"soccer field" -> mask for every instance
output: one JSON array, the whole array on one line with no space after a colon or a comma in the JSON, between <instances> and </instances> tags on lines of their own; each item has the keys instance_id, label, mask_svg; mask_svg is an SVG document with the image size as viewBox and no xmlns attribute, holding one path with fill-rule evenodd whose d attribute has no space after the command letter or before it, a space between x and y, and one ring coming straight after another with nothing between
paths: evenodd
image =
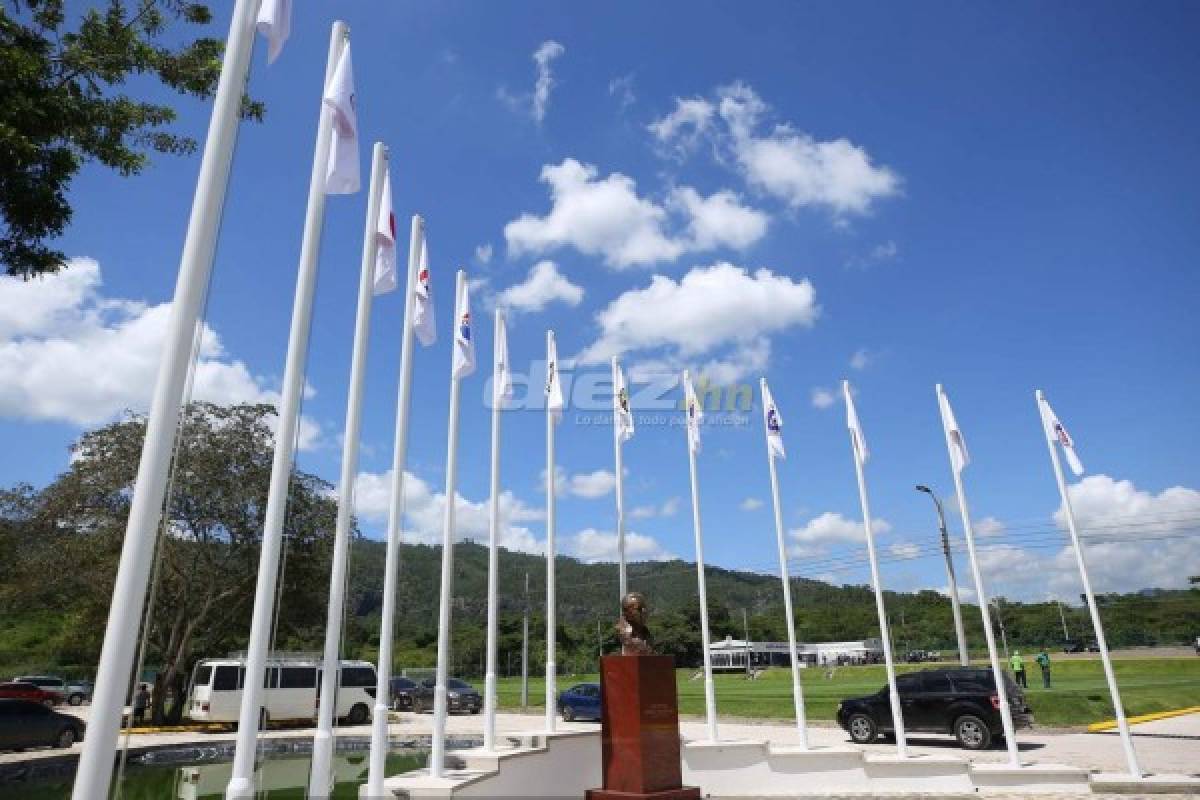
<instances>
[{"instance_id":1,"label":"soccer field","mask_svg":"<svg viewBox=\"0 0 1200 800\"><path fill-rule=\"evenodd\" d=\"M1040 672L1032 664L1027 697L1038 725L1062 727L1081 726L1113 718L1100 659L1060 659L1052 665L1052 689L1042 689ZM1129 716L1200 705L1200 658L1117 659L1114 664L1126 711ZM720 716L774 719L792 719L791 683L789 670L776 668L749 682L740 674L716 675L717 706ZM823 669L815 668L801 671L807 712L811 720L832 720L841 699L871 693L882 687L886 681L883 666L839 667L829 679ZM677 670L681 714L704 714L703 680L693 678L694 670ZM498 681L498 695L501 708L520 708L520 678L509 678ZM529 690L530 708L543 706L544 681L531 675ZM597 675L559 676L558 685L560 691L576 683L599 680ZM920 669L922 665L900 665L900 673Z\"/></svg>"}]
</instances>

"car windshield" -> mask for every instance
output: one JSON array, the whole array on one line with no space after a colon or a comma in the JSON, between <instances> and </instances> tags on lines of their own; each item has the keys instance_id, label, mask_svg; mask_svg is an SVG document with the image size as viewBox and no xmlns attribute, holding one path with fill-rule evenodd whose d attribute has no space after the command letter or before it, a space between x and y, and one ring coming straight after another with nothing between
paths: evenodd
<instances>
[{"instance_id":1,"label":"car windshield","mask_svg":"<svg viewBox=\"0 0 1200 800\"><path fill-rule=\"evenodd\" d=\"M416 686L416 683L410 679L401 677L391 679L393 688L412 688Z\"/></svg>"},{"instance_id":2,"label":"car windshield","mask_svg":"<svg viewBox=\"0 0 1200 800\"><path fill-rule=\"evenodd\" d=\"M471 689L472 687L467 683L459 679L451 678L447 682L448 688L455 689Z\"/></svg>"}]
</instances>

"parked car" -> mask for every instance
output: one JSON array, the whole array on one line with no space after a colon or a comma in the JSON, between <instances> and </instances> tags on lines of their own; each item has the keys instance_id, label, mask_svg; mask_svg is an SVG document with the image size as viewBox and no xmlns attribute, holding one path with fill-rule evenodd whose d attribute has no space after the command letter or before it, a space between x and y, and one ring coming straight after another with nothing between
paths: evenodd
<instances>
[{"instance_id":1,"label":"parked car","mask_svg":"<svg viewBox=\"0 0 1200 800\"><path fill-rule=\"evenodd\" d=\"M18 750L31 747L51 746L59 748L68 748L83 739L85 727L83 721L72 715L55 711L41 702L18 699L0 699L0 750Z\"/></svg>"},{"instance_id":2,"label":"parked car","mask_svg":"<svg viewBox=\"0 0 1200 800\"><path fill-rule=\"evenodd\" d=\"M991 746L993 738L1003 734L999 700L991 669L958 667L929 669L897 676L897 685L905 731L953 734L963 748L981 751ZM858 743L872 742L882 733L895 734L887 685L878 692L867 696L843 700L837 711L837 723L849 733L852 740ZM1014 727L1031 727L1034 718L1023 693L1008 674L1003 674Z\"/></svg>"},{"instance_id":3,"label":"parked car","mask_svg":"<svg viewBox=\"0 0 1200 800\"><path fill-rule=\"evenodd\" d=\"M1068 642L1064 647L1063 652L1070 654L1088 652L1099 653L1099 646L1094 642Z\"/></svg>"},{"instance_id":4,"label":"parked car","mask_svg":"<svg viewBox=\"0 0 1200 800\"><path fill-rule=\"evenodd\" d=\"M90 703L92 699L94 691L94 685L88 681L68 681L66 687L66 698L69 705L74 706L79 706L86 702Z\"/></svg>"},{"instance_id":5,"label":"parked car","mask_svg":"<svg viewBox=\"0 0 1200 800\"><path fill-rule=\"evenodd\" d=\"M558 700L558 707L564 721L581 720L601 720L601 688L599 683L580 683L560 693Z\"/></svg>"},{"instance_id":6,"label":"parked car","mask_svg":"<svg viewBox=\"0 0 1200 800\"><path fill-rule=\"evenodd\" d=\"M34 676L24 676L13 678L14 682L33 684L57 696L57 703L66 702L68 696L66 682L61 678L49 676L32 675Z\"/></svg>"},{"instance_id":7,"label":"parked car","mask_svg":"<svg viewBox=\"0 0 1200 800\"><path fill-rule=\"evenodd\" d=\"M447 683L447 709L450 713L462 711L478 715L482 709L482 697L476 689L466 682L456 678L448 678ZM413 693L413 710L417 713L421 713L434 710L435 678L429 678L422 681L417 689Z\"/></svg>"},{"instance_id":8,"label":"parked car","mask_svg":"<svg viewBox=\"0 0 1200 800\"><path fill-rule=\"evenodd\" d=\"M419 688L417 682L407 677L399 676L390 679L390 704L393 709L402 710L412 710L414 702L414 692Z\"/></svg>"},{"instance_id":9,"label":"parked car","mask_svg":"<svg viewBox=\"0 0 1200 800\"><path fill-rule=\"evenodd\" d=\"M15 682L0 683L0 698L27 700L39 703L51 708L61 703L61 697L56 693L48 691L34 684L33 683Z\"/></svg>"}]
</instances>

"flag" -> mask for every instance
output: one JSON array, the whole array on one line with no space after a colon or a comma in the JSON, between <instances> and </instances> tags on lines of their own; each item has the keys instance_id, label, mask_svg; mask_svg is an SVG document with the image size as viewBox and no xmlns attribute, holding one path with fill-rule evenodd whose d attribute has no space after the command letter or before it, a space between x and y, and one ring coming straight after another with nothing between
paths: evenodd
<instances>
[{"instance_id":1,"label":"flag","mask_svg":"<svg viewBox=\"0 0 1200 800\"><path fill-rule=\"evenodd\" d=\"M856 411L853 400L849 381L843 381L843 388L844 398L847 410L847 422L851 437L855 455L860 463L866 463L869 457L869 452Z\"/></svg>"},{"instance_id":2,"label":"flag","mask_svg":"<svg viewBox=\"0 0 1200 800\"><path fill-rule=\"evenodd\" d=\"M496 406L501 406L513 396L513 387L508 352L506 325L503 313L497 311L497 328L494 349L495 358L493 384L494 397L493 401Z\"/></svg>"},{"instance_id":3,"label":"flag","mask_svg":"<svg viewBox=\"0 0 1200 800\"><path fill-rule=\"evenodd\" d=\"M1061 447L1072 472L1077 476L1082 476L1084 468L1076 452L1073 440L1044 397L1041 397L1039 403L1045 432L1051 444L1058 443Z\"/></svg>"},{"instance_id":4,"label":"flag","mask_svg":"<svg viewBox=\"0 0 1200 800\"><path fill-rule=\"evenodd\" d=\"M761 381L761 389L764 415L764 421L767 437L767 442L770 455L785 458L784 444L782 438L782 419L766 381L764 377Z\"/></svg>"},{"instance_id":5,"label":"flag","mask_svg":"<svg viewBox=\"0 0 1200 800\"><path fill-rule=\"evenodd\" d=\"M333 74L324 94L323 101L331 110L333 128L326 171L326 194L352 194L360 189L360 162L358 140L356 102L350 45L347 40Z\"/></svg>"},{"instance_id":6,"label":"flag","mask_svg":"<svg viewBox=\"0 0 1200 800\"><path fill-rule=\"evenodd\" d=\"M418 269L418 277L414 289L413 324L415 334L422 345L427 346L432 345L436 340L436 328L430 275L427 256L427 245L422 232Z\"/></svg>"},{"instance_id":7,"label":"flag","mask_svg":"<svg viewBox=\"0 0 1200 800\"><path fill-rule=\"evenodd\" d=\"M564 399L560 379L556 345L556 340L551 332L547 344L547 378L545 388L546 403L547 409L556 423L561 420L564 403Z\"/></svg>"},{"instance_id":8,"label":"flag","mask_svg":"<svg viewBox=\"0 0 1200 800\"><path fill-rule=\"evenodd\" d=\"M683 384L685 399L685 408L688 442L690 451L694 454L699 453L701 448L700 431L700 424L703 419L703 412L697 398L688 372L686 370L683 374Z\"/></svg>"},{"instance_id":9,"label":"flag","mask_svg":"<svg viewBox=\"0 0 1200 800\"><path fill-rule=\"evenodd\" d=\"M468 296L469 292L466 280L461 278L456 303L456 316L454 334L454 347L452 367L452 377L461 378L472 374L475 369L475 358Z\"/></svg>"},{"instance_id":10,"label":"flag","mask_svg":"<svg viewBox=\"0 0 1200 800\"><path fill-rule=\"evenodd\" d=\"M257 30L267 40L268 52L268 64L273 63L281 53L284 45L290 35L292 0L262 0L256 19Z\"/></svg>"},{"instance_id":11,"label":"flag","mask_svg":"<svg viewBox=\"0 0 1200 800\"><path fill-rule=\"evenodd\" d=\"M937 390L939 406L942 420L949 447L951 463L955 472L961 473L963 469L970 461L964 437L959 427L945 391L939 384Z\"/></svg>"},{"instance_id":12,"label":"flag","mask_svg":"<svg viewBox=\"0 0 1200 800\"><path fill-rule=\"evenodd\" d=\"M629 397L624 377L620 367L615 365L614 406L614 423L620 442L626 442L634 436L634 421L631 410Z\"/></svg>"},{"instance_id":13,"label":"flag","mask_svg":"<svg viewBox=\"0 0 1200 800\"><path fill-rule=\"evenodd\" d=\"M390 185L390 170L385 168L375 235L377 243L373 290L376 295L384 294L397 289L396 238L395 222Z\"/></svg>"}]
</instances>

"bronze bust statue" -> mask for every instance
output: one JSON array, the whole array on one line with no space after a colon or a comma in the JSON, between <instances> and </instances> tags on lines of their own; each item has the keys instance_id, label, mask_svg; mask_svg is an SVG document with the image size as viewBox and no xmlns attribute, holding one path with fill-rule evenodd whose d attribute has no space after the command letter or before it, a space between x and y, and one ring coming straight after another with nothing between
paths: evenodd
<instances>
[{"instance_id":1,"label":"bronze bust statue","mask_svg":"<svg viewBox=\"0 0 1200 800\"><path fill-rule=\"evenodd\" d=\"M650 633L645 623L647 613L645 596L638 592L630 592L623 597L621 603L622 615L615 625L617 636L621 644L621 654L629 656L652 655L653 651Z\"/></svg>"}]
</instances>

